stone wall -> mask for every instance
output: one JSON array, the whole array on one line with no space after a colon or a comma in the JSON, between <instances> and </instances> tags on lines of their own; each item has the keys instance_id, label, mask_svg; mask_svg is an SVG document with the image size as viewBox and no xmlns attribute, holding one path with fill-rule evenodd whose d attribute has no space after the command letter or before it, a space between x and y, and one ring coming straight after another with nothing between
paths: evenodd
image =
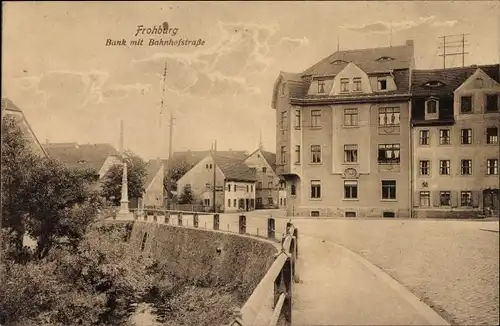
<instances>
[{"instance_id":1,"label":"stone wall","mask_svg":"<svg viewBox=\"0 0 500 326\"><path fill-rule=\"evenodd\" d=\"M134 222L129 241L138 250L143 250L152 254L157 259L159 264L167 266L170 274L184 280L190 280L212 286L233 286L240 296L246 300L263 277L274 260L274 256L277 251L277 247L274 243L249 237L217 231L212 231L143 222Z\"/></svg>"}]
</instances>

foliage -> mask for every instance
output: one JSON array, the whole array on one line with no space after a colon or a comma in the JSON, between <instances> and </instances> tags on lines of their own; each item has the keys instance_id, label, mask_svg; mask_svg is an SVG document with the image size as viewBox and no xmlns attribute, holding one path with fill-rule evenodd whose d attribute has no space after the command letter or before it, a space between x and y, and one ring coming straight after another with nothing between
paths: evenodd
<instances>
[{"instance_id":1,"label":"foliage","mask_svg":"<svg viewBox=\"0 0 500 326\"><path fill-rule=\"evenodd\" d=\"M71 325L120 324L127 317L130 300L145 293L149 288L152 281L147 271L152 262L149 258L132 249L129 244L123 241L128 229L124 227L105 227L94 225L82 239L75 251L65 248L59 248L51 251L45 259L32 261L26 264L14 264L10 262L6 269L4 280L0 285L0 311L4 311L13 325Z\"/></svg>"},{"instance_id":2,"label":"foliage","mask_svg":"<svg viewBox=\"0 0 500 326\"><path fill-rule=\"evenodd\" d=\"M26 230L31 237L37 239L37 254L39 258L45 257L52 246L62 240L73 245L83 234L96 215L99 205L97 193L93 189L96 176L94 172L90 170L68 169L56 161L48 158L35 155L30 148L29 144L15 120L6 116L2 120L2 223L2 228L7 229L13 236L9 238L9 246L13 254L22 254L22 239Z\"/></svg>"},{"instance_id":3,"label":"foliage","mask_svg":"<svg viewBox=\"0 0 500 326\"><path fill-rule=\"evenodd\" d=\"M125 161L127 164L127 179L128 193L130 198L138 198L142 197L144 190L144 185L147 173L146 166L147 163L138 156L130 151L126 151L124 157ZM123 175L123 165L119 164L114 164L107 172L103 178L101 190L101 195L116 206L120 205L122 181Z\"/></svg>"},{"instance_id":4,"label":"foliage","mask_svg":"<svg viewBox=\"0 0 500 326\"><path fill-rule=\"evenodd\" d=\"M169 197L170 200L173 196L171 192L173 191L177 191L177 181L192 168L194 164L189 163L185 160L177 162L171 166L169 164L169 168L164 178L164 187Z\"/></svg>"},{"instance_id":5,"label":"foliage","mask_svg":"<svg viewBox=\"0 0 500 326\"><path fill-rule=\"evenodd\" d=\"M192 204L194 200L194 198L191 187L186 185L185 185L182 193L180 194L179 199L179 204Z\"/></svg>"}]
</instances>

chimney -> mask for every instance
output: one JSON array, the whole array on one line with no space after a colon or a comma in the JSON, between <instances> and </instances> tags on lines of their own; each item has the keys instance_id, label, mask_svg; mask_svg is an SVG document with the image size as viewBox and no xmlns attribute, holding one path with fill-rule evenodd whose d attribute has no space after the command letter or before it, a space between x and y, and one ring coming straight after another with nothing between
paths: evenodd
<instances>
[{"instance_id":1,"label":"chimney","mask_svg":"<svg viewBox=\"0 0 500 326\"><path fill-rule=\"evenodd\" d=\"M406 40L406 46L413 46L414 44L413 40Z\"/></svg>"}]
</instances>

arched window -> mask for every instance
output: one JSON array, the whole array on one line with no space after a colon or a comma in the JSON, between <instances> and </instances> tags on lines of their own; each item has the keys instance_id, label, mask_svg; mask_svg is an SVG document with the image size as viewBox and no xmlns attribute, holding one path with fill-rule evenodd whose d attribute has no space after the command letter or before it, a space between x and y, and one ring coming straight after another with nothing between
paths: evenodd
<instances>
[{"instance_id":1,"label":"arched window","mask_svg":"<svg viewBox=\"0 0 500 326\"><path fill-rule=\"evenodd\" d=\"M426 113L429 114L435 114L437 113L438 105L438 101L435 99L431 99L426 101Z\"/></svg>"}]
</instances>

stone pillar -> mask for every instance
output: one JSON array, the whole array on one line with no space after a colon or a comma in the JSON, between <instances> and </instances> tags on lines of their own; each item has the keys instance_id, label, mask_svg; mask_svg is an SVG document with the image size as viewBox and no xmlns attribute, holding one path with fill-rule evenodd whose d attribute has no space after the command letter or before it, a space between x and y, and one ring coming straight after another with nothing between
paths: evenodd
<instances>
[{"instance_id":1,"label":"stone pillar","mask_svg":"<svg viewBox=\"0 0 500 326\"><path fill-rule=\"evenodd\" d=\"M246 232L246 216L244 215L240 215L239 218L239 233L241 234L245 234Z\"/></svg>"},{"instance_id":2,"label":"stone pillar","mask_svg":"<svg viewBox=\"0 0 500 326\"><path fill-rule=\"evenodd\" d=\"M120 210L118 214L119 214L122 219L125 219L131 215L130 213L129 206L128 194L127 175L127 166L126 162L123 162L123 167L122 186L121 195L120 206Z\"/></svg>"},{"instance_id":3,"label":"stone pillar","mask_svg":"<svg viewBox=\"0 0 500 326\"><path fill-rule=\"evenodd\" d=\"M219 218L219 214L214 214L213 217L213 229L215 230L219 230L219 222L220 222Z\"/></svg>"}]
</instances>

